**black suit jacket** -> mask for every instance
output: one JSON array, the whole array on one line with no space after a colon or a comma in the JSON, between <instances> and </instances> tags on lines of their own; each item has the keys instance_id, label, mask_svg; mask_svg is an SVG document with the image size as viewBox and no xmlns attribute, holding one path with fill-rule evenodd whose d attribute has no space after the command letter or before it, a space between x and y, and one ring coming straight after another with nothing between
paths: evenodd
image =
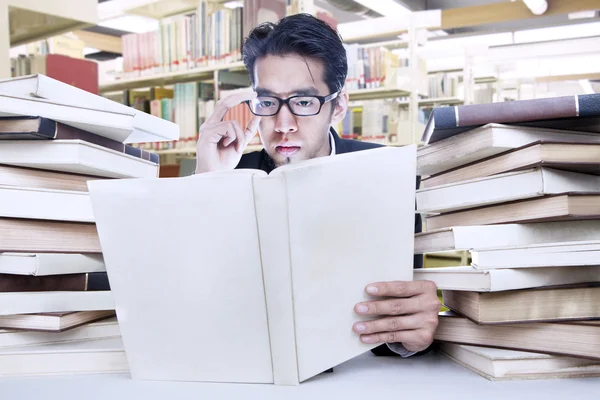
<instances>
[{"instance_id":1,"label":"black suit jacket","mask_svg":"<svg viewBox=\"0 0 600 400\"><path fill-rule=\"evenodd\" d=\"M269 173L275 168L265 150L248 153L243 155L236 169L259 169ZM331 130L332 135L335 145L336 155L382 147L384 146L379 144L346 139L341 138L332 127ZM415 215L415 233L422 232L422 221L420 215ZM421 255L415 255L414 260L414 268L421 268L423 263L423 259ZM416 176L416 188L418 189L420 182L420 177Z\"/></svg>"}]
</instances>

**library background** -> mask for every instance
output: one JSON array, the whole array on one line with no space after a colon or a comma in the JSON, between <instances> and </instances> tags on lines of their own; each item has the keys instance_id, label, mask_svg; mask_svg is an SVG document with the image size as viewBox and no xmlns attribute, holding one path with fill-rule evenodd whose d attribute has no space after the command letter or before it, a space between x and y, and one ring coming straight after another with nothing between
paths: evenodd
<instances>
[{"instance_id":1,"label":"library background","mask_svg":"<svg viewBox=\"0 0 600 400\"><path fill-rule=\"evenodd\" d=\"M535 391L535 382L566 382L555 391L600 389L600 93L600 35L600 0L20 0L0 0L0 84L0 177L0 388L33 390L53 382L30 380L27 389L18 378L31 376L127 373L142 357L126 357L100 246L89 199L87 181L99 178L185 177L194 173L199 128L213 112L216 102L233 93L251 91L249 77L240 57L243 39L255 25L299 13L310 13L338 30L347 51L349 110L344 120L334 127L341 137L399 147L417 144L417 174L423 178L416 195L418 211L423 214L424 232L415 236L414 253L424 255L424 269L414 271L414 278L435 281L442 304L433 353L402 360L420 368L434 368L427 360L453 365L442 371L456 381L526 379ZM252 115L243 103L230 110L225 118L246 126ZM244 152L261 150L260 136L256 134ZM122 118L112 127L102 119L109 114ZM373 204L355 204L356 210L372 208ZM86 97L71 86L98 96ZM140 136L131 141L132 127ZM161 119L145 119L144 113Z\"/></svg>"}]
</instances>

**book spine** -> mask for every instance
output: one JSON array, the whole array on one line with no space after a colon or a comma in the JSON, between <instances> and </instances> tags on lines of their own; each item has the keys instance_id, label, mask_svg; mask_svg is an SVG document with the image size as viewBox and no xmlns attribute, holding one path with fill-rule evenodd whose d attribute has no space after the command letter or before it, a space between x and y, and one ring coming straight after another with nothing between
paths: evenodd
<instances>
[{"instance_id":1,"label":"book spine","mask_svg":"<svg viewBox=\"0 0 600 400\"><path fill-rule=\"evenodd\" d=\"M89 291L110 290L108 278L106 272L96 272L98 273L80 274L70 274L42 276L19 275L7 274L0 274L0 292L31 292L54 291Z\"/></svg>"}]
</instances>

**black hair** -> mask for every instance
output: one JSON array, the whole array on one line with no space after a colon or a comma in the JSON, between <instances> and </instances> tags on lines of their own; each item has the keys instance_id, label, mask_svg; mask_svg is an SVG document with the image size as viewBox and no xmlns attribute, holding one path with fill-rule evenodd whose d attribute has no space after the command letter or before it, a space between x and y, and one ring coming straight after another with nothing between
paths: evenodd
<instances>
[{"instance_id":1,"label":"black hair","mask_svg":"<svg viewBox=\"0 0 600 400\"><path fill-rule=\"evenodd\" d=\"M304 57L317 59L323 62L325 69L325 81L331 93L339 91L343 88L348 71L346 52L339 34L325 22L309 14L296 14L284 18L276 23L267 22L256 26L245 40L242 51L243 61L249 73L252 85L254 85L254 66L257 59L269 55L283 56L290 54L297 54Z\"/></svg>"}]
</instances>

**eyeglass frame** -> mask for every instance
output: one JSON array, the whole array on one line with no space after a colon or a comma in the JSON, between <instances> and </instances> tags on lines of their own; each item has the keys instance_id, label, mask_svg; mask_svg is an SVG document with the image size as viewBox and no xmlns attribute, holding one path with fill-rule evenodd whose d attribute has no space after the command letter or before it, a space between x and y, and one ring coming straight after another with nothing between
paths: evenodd
<instances>
[{"instance_id":1,"label":"eyeglass frame","mask_svg":"<svg viewBox=\"0 0 600 400\"><path fill-rule=\"evenodd\" d=\"M315 116L319 114L324 104L331 101L335 99L339 96L340 92L341 91L337 91L326 96L312 95L298 95L289 97L286 99L282 99L278 97L270 95L260 96L256 97L267 97L275 99L279 101L279 106L277 110L272 114L267 115L263 115L254 113L250 104L251 100L244 101L248 106L252 114L263 117L269 117L277 115L285 103L288 108L290 112L294 115L301 117ZM289 104L290 101L295 98L301 98L304 97L312 97L317 99L320 103L319 109L316 113L312 114L302 114L304 115L297 114L293 111Z\"/></svg>"}]
</instances>

